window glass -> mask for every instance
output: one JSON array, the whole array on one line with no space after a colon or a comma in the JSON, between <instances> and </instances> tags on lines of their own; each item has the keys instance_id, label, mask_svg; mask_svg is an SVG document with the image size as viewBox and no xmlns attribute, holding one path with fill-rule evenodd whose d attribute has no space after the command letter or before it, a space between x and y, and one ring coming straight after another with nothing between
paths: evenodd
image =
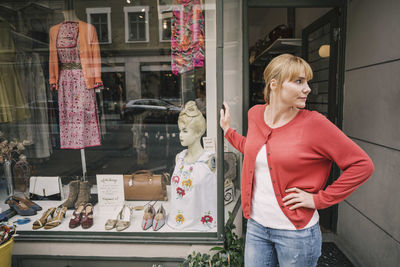
<instances>
[{"instance_id":1,"label":"window glass","mask_svg":"<svg viewBox=\"0 0 400 267\"><path fill-rule=\"evenodd\" d=\"M143 41L146 39L145 26L145 13L143 12L130 12L128 16L129 18L129 40L132 41Z\"/></svg>"},{"instance_id":2,"label":"window glass","mask_svg":"<svg viewBox=\"0 0 400 267\"><path fill-rule=\"evenodd\" d=\"M8 209L17 211L11 222L28 215L31 223L19 226L18 230L21 235L26 231L42 231L46 228L65 233L87 231L99 234L111 231L116 234L151 232L217 232L217 184L215 154L217 112L215 102L216 97L215 0L180 0L90 1L10 1L0 2L0 208L2 213ZM211 145L203 148L203 137L209 137ZM77 214L88 214L83 222ZM40 206L40 211L30 200Z\"/></svg>"},{"instance_id":3,"label":"window glass","mask_svg":"<svg viewBox=\"0 0 400 267\"><path fill-rule=\"evenodd\" d=\"M100 42L107 42L108 40L108 31L107 18L107 14L91 14L91 20L93 25L96 29L98 36L99 43Z\"/></svg>"}]
</instances>

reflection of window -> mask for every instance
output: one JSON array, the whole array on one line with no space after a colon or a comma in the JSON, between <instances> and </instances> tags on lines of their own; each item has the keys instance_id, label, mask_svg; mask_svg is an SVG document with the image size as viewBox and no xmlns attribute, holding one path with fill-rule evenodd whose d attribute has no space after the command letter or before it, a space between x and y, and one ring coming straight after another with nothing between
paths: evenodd
<instances>
[{"instance_id":1,"label":"reflection of window","mask_svg":"<svg viewBox=\"0 0 400 267\"><path fill-rule=\"evenodd\" d=\"M125 19L125 40L127 43L140 42L149 42L149 33L148 16L149 6L133 6L131 7L124 7Z\"/></svg>"},{"instance_id":2,"label":"reflection of window","mask_svg":"<svg viewBox=\"0 0 400 267\"><path fill-rule=\"evenodd\" d=\"M170 62L142 62L140 69L141 92L141 96L147 98L153 98L157 99L164 98L168 98L172 102L176 102L180 103L181 94L180 81L180 76L172 75L171 66Z\"/></svg>"},{"instance_id":3,"label":"reflection of window","mask_svg":"<svg viewBox=\"0 0 400 267\"><path fill-rule=\"evenodd\" d=\"M170 6L160 6L159 9L159 39L161 42L170 41L171 39L171 23L173 6L168 5Z\"/></svg>"},{"instance_id":4,"label":"reflection of window","mask_svg":"<svg viewBox=\"0 0 400 267\"><path fill-rule=\"evenodd\" d=\"M99 43L111 43L111 8L107 7L103 8L86 8L87 17L88 23L92 24L96 29Z\"/></svg>"}]
</instances>

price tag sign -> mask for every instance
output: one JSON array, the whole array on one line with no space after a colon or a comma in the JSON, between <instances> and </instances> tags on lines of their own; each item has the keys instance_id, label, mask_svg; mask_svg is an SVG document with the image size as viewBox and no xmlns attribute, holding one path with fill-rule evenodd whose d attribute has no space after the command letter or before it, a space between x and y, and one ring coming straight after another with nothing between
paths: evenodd
<instances>
[{"instance_id":1,"label":"price tag sign","mask_svg":"<svg viewBox=\"0 0 400 267\"><path fill-rule=\"evenodd\" d=\"M106 175L102 174L100 175L96 175L97 185L98 196L99 206L118 206L123 204L125 199L124 192L123 175Z\"/></svg>"},{"instance_id":2,"label":"price tag sign","mask_svg":"<svg viewBox=\"0 0 400 267\"><path fill-rule=\"evenodd\" d=\"M213 138L209 137L203 137L203 140L204 150L215 153L216 148L215 147L215 142Z\"/></svg>"}]
</instances>

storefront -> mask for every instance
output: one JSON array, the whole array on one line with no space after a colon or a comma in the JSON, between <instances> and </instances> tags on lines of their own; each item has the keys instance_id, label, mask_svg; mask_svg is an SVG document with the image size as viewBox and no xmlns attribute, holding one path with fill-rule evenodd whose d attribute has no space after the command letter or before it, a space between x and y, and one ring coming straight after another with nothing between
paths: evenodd
<instances>
[{"instance_id":1,"label":"storefront","mask_svg":"<svg viewBox=\"0 0 400 267\"><path fill-rule=\"evenodd\" d=\"M289 1L187 0L37 1L14 0L0 2L0 129L1 133L0 206L2 213L10 208L5 202L10 195L31 197L43 210L35 210L15 198L12 203L22 213L33 213L28 216L15 215L9 221L30 218L28 223L17 225L19 235L15 237L14 261L19 264L47 266L65 265L108 266L113 263L128 267L134 262L139 266L176 266L192 251L205 252L224 241L224 226L229 212L233 212L238 233L242 233L242 216L240 204L240 170L241 156L224 140L218 124L220 107L224 99L231 106L232 128L245 135L247 128L247 109L263 102L262 70L274 56L284 53L296 54L308 60L314 71L307 108L321 112L341 129L345 111L344 102L345 61L347 1ZM336 233L338 226L338 206L319 212L324 233ZM338 174L337 168L332 171L331 183Z\"/></svg>"},{"instance_id":2,"label":"storefront","mask_svg":"<svg viewBox=\"0 0 400 267\"><path fill-rule=\"evenodd\" d=\"M2 174L0 191L1 211L13 210L18 214L8 214L10 222L18 222L13 254L14 264L50 266L82 263L106 266L112 261L122 264L162 264L173 267L193 251L206 251L213 246L224 244L224 224L229 212L233 212L240 232L241 222L239 180L239 156L224 147L222 132L219 128L217 118L223 97L223 55L222 24L222 2L213 0L91 1L3 1L0 6L1 44L0 50L1 82L0 106L1 156ZM230 65L230 75L237 82L226 93L241 97L241 56ZM230 44L230 52L236 53L241 50L241 34L236 34ZM230 10L241 16L241 3L232 2L236 7ZM241 101L233 106L238 114L242 113ZM241 127L240 115L236 126Z\"/></svg>"}]
</instances>

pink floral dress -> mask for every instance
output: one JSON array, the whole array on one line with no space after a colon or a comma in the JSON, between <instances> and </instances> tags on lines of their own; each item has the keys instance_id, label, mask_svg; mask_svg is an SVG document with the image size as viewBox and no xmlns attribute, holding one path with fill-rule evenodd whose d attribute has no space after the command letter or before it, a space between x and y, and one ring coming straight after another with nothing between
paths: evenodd
<instances>
[{"instance_id":1,"label":"pink floral dress","mask_svg":"<svg viewBox=\"0 0 400 267\"><path fill-rule=\"evenodd\" d=\"M79 43L79 31L77 22L64 22L60 28L57 39L57 49L60 65L59 87L58 92L59 112L60 134L61 149L81 149L86 147L99 146L101 143L98 123L96 99L94 90L86 88L84 77L80 64Z\"/></svg>"},{"instance_id":2,"label":"pink floral dress","mask_svg":"<svg viewBox=\"0 0 400 267\"><path fill-rule=\"evenodd\" d=\"M169 213L167 221L168 225L173 229L189 231L213 231L216 225L217 219L217 179L215 171L215 154L205 151L194 163L186 163L184 159L188 150L185 149L176 156L176 165L171 179L171 183L169 199L170 203Z\"/></svg>"}]
</instances>

